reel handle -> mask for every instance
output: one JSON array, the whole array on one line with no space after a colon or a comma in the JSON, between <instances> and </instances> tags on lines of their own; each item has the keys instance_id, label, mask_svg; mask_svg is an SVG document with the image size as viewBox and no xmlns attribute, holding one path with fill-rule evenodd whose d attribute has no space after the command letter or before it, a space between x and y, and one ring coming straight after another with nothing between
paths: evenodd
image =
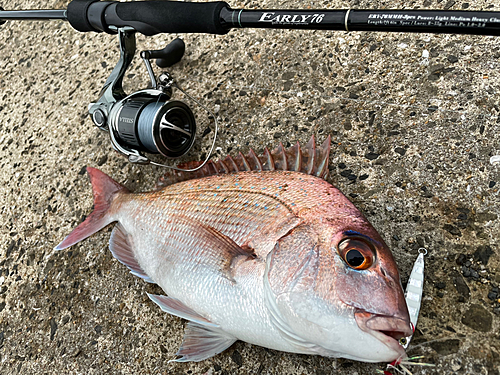
<instances>
[{"instance_id":1,"label":"reel handle","mask_svg":"<svg viewBox=\"0 0 500 375\"><path fill-rule=\"evenodd\" d=\"M156 59L156 65L161 68L165 68L169 67L173 65L181 60L184 54L185 50L185 44L183 40L179 38L178 37L161 50L152 50L144 51L146 59Z\"/></svg>"}]
</instances>

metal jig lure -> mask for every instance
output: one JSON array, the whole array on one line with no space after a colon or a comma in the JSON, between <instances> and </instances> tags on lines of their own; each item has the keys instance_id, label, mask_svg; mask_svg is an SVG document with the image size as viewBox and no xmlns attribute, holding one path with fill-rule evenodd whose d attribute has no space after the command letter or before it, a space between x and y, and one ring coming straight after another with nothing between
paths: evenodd
<instances>
[{"instance_id":1,"label":"metal jig lure","mask_svg":"<svg viewBox=\"0 0 500 375\"><path fill-rule=\"evenodd\" d=\"M426 248L420 248L418 251L419 254L413 266L408 282L405 293L405 298L408 309L413 332L415 331L421 306L424 280L424 273L425 263L424 258L428 252ZM401 358L387 365L387 370L382 370L378 369L377 373L388 375L392 375L391 371L396 372L394 373L411 375L412 374L405 366L413 365L430 367L434 366L433 364L423 363L414 361L424 358L422 356L413 356L415 357ZM408 347L413 335L407 337L401 338L400 343L405 349Z\"/></svg>"},{"instance_id":2,"label":"metal jig lure","mask_svg":"<svg viewBox=\"0 0 500 375\"><path fill-rule=\"evenodd\" d=\"M418 249L419 254L413 266L408 282L405 293L405 298L408 308L413 331L414 332L416 327L421 306L424 278L424 271L425 265L424 258L427 254L427 250L423 248ZM401 345L406 349L408 346L413 336L413 335L401 339Z\"/></svg>"}]
</instances>

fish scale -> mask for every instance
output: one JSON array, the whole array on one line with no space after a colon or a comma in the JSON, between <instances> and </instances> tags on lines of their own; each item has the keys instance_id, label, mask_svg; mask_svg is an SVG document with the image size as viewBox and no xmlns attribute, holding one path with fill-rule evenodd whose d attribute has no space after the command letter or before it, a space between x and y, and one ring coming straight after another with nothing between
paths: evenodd
<instances>
[{"instance_id":1,"label":"fish scale","mask_svg":"<svg viewBox=\"0 0 500 375\"><path fill-rule=\"evenodd\" d=\"M261 176L253 172L241 172L232 176L226 182L221 176L213 176L200 180L195 183L191 181L179 183L154 194L125 195L120 198L124 200L129 200L135 208L126 208L128 215L138 218L146 217L153 221L161 221L163 217L173 218L178 215L204 223L232 238L236 243L241 245L250 241L256 234L278 220L296 215L298 211L305 209L309 210L331 202L325 199L325 190L332 190L331 186L324 181L312 176L301 175L295 176L287 172L277 171ZM286 179L288 183L279 182ZM238 189L233 188L238 183ZM125 208L128 203L124 202Z\"/></svg>"},{"instance_id":2,"label":"fish scale","mask_svg":"<svg viewBox=\"0 0 500 375\"><path fill-rule=\"evenodd\" d=\"M111 234L109 247L112 254L136 276L159 285L167 295L147 295L165 312L189 320L183 342L177 354L177 361L200 361L221 352L238 340L282 351L340 357L370 362L391 361L406 354L396 338L410 334L409 318L396 264L382 238L350 201L338 190L321 178L326 176L330 146L330 137L318 148L312 138L304 148L297 144L286 150L281 144L274 150L258 156L252 151L245 155L208 163L191 176L176 172L160 181L152 193L132 193L97 169L88 168L94 195L94 211L57 246L59 250L77 243L111 223L117 222ZM354 258L364 257L366 268L358 269L356 264L350 264L343 249L359 252Z\"/></svg>"}]
</instances>

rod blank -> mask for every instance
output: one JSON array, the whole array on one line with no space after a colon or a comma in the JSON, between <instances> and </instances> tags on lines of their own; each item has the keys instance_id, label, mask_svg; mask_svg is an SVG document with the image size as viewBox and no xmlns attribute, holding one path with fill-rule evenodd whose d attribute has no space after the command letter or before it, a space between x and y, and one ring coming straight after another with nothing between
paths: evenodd
<instances>
[{"instance_id":1,"label":"rod blank","mask_svg":"<svg viewBox=\"0 0 500 375\"><path fill-rule=\"evenodd\" d=\"M247 10L243 9L235 10L226 8L221 11L221 17L228 28L258 28L291 29L360 31L407 32L465 34L492 35L496 36L500 35L500 12L489 11L415 10L378 10L360 9L338 10L297 10L293 9L287 10Z\"/></svg>"},{"instance_id":2,"label":"rod blank","mask_svg":"<svg viewBox=\"0 0 500 375\"><path fill-rule=\"evenodd\" d=\"M5 11L0 9L0 20L56 20L67 20L66 13L68 12L65 10L25 10L9 11Z\"/></svg>"}]
</instances>

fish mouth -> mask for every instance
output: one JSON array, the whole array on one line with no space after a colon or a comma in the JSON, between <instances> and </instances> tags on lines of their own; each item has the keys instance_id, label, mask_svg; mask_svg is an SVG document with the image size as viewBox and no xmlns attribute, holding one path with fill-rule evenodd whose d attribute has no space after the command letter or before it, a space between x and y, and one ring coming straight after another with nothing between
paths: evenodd
<instances>
[{"instance_id":1,"label":"fish mouth","mask_svg":"<svg viewBox=\"0 0 500 375\"><path fill-rule=\"evenodd\" d=\"M402 337L410 337L413 333L409 320L395 316L380 315L367 312L363 310L358 310L354 313L357 326L363 331L369 333L388 347L398 353L398 357L393 359L406 356L405 350L399 341Z\"/></svg>"}]
</instances>

